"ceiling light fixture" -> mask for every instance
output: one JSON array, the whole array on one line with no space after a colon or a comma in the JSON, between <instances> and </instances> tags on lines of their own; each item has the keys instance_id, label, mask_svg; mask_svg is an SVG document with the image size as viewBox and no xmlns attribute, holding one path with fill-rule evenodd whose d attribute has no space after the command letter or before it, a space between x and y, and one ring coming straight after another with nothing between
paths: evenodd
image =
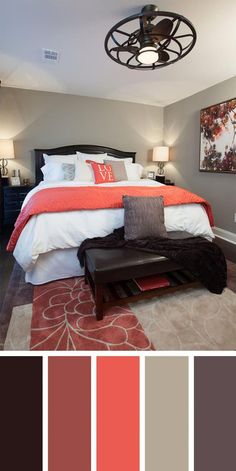
<instances>
[{"instance_id":1,"label":"ceiling light fixture","mask_svg":"<svg viewBox=\"0 0 236 471\"><path fill-rule=\"evenodd\" d=\"M154 5L147 5L138 14L130 16L121 21L111 28L105 39L105 49L109 57L116 62L131 69L142 70L151 70L173 64L187 55L195 45L197 35L194 27L188 19L181 15L175 13L159 11L158 7Z\"/></svg>"}]
</instances>

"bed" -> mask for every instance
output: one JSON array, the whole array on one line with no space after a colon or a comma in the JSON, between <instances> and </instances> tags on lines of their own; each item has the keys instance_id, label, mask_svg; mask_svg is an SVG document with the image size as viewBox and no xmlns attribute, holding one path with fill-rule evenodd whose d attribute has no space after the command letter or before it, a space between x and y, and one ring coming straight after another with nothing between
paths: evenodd
<instances>
[{"instance_id":1,"label":"bed","mask_svg":"<svg viewBox=\"0 0 236 471\"><path fill-rule=\"evenodd\" d=\"M96 209L45 213L32 216L24 228L17 242L14 252L14 257L24 270L26 281L36 285L60 279L84 275L77 258L77 250L82 241L88 237L106 236L116 228L121 227L124 222L124 211L122 207L113 209ZM75 181L50 183L43 182L43 175L41 170L44 165L43 154L60 156L73 154L77 152L96 155L105 153L109 156L118 159L131 159L135 164L135 153L118 150L108 147L89 145L76 145L50 149L35 149L35 165L36 185L34 189L29 192L23 204L24 208L33 195L44 189L52 188L69 187L85 187L88 193L95 183ZM204 207L200 204L183 204L165 207L165 222L167 231L174 231L181 230L213 240L214 236ZM132 186L139 187L161 187L161 183L143 178L138 181L123 181L98 185L104 187Z\"/></svg>"}]
</instances>

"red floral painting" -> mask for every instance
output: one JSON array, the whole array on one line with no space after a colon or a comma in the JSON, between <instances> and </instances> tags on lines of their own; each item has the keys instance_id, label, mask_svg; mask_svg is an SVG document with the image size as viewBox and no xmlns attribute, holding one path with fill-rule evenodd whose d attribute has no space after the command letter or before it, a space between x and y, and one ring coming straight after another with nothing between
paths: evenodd
<instances>
[{"instance_id":1,"label":"red floral painting","mask_svg":"<svg viewBox=\"0 0 236 471\"><path fill-rule=\"evenodd\" d=\"M220 173L236 173L236 98L220 103L201 110L200 115L201 134L200 149L200 171Z\"/></svg>"}]
</instances>

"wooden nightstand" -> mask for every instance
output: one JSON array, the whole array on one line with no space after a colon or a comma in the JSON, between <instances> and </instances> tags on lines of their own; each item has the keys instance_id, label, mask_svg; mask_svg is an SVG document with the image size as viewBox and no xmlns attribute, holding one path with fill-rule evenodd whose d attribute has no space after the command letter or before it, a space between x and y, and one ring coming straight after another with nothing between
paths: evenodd
<instances>
[{"instance_id":1,"label":"wooden nightstand","mask_svg":"<svg viewBox=\"0 0 236 471\"><path fill-rule=\"evenodd\" d=\"M34 186L2 186L3 208L3 226L10 225L14 225L18 215L19 215L22 204L27 194Z\"/></svg>"},{"instance_id":2,"label":"wooden nightstand","mask_svg":"<svg viewBox=\"0 0 236 471\"><path fill-rule=\"evenodd\" d=\"M155 180L160 183L163 183L164 185L165 181L165 176L163 175L156 175Z\"/></svg>"},{"instance_id":3,"label":"wooden nightstand","mask_svg":"<svg viewBox=\"0 0 236 471\"><path fill-rule=\"evenodd\" d=\"M157 175L155 178L156 181L162 183L166 185L174 186L175 184L176 183L169 181L171 180L166 179L168 180L165 180L165 176L163 175Z\"/></svg>"}]
</instances>

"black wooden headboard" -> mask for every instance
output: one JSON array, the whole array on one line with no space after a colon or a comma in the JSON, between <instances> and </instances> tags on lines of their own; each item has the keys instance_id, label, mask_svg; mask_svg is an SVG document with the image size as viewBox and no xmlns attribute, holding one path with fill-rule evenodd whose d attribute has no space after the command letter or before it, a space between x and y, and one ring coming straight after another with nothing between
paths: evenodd
<instances>
[{"instance_id":1,"label":"black wooden headboard","mask_svg":"<svg viewBox=\"0 0 236 471\"><path fill-rule=\"evenodd\" d=\"M43 175L41 171L41 167L43 167L44 163L43 154L54 155L64 155L76 153L78 151L83 153L94 154L106 153L111 156L118 158L132 158L135 163L135 158L136 152L127 152L119 150L104 146L90 145L72 145L70 146L65 146L57 148L43 149L35 149L35 173L36 185L40 183L43 179Z\"/></svg>"}]
</instances>

